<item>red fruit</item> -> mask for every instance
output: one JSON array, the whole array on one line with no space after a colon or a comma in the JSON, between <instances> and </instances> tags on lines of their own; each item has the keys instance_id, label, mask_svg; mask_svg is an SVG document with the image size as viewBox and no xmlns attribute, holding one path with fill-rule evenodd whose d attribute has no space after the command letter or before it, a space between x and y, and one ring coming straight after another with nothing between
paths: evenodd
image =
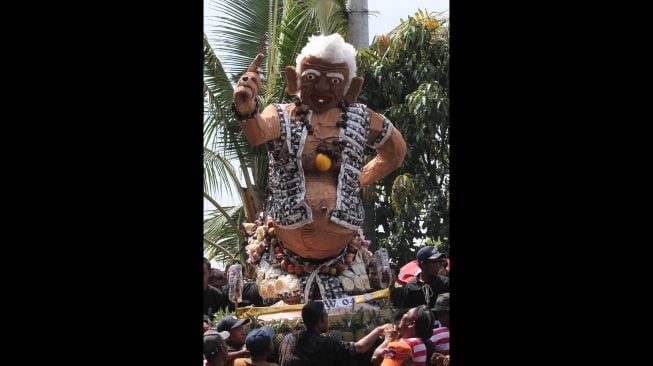
<instances>
[{"instance_id":1,"label":"red fruit","mask_svg":"<svg viewBox=\"0 0 653 366\"><path fill-rule=\"evenodd\" d=\"M313 272L315 270L316 266L317 265L311 264L310 263L305 265L305 271L308 272Z\"/></svg>"},{"instance_id":2,"label":"red fruit","mask_svg":"<svg viewBox=\"0 0 653 366\"><path fill-rule=\"evenodd\" d=\"M303 266L299 265L296 265L294 269L294 273L297 275L301 275L302 274L304 269L303 270Z\"/></svg>"},{"instance_id":3,"label":"red fruit","mask_svg":"<svg viewBox=\"0 0 653 366\"><path fill-rule=\"evenodd\" d=\"M330 271L329 267L325 266L321 266L320 269L320 273L324 274L328 274Z\"/></svg>"},{"instance_id":4,"label":"red fruit","mask_svg":"<svg viewBox=\"0 0 653 366\"><path fill-rule=\"evenodd\" d=\"M280 253L276 253L276 259L279 260L283 259L283 253L279 252Z\"/></svg>"},{"instance_id":5,"label":"red fruit","mask_svg":"<svg viewBox=\"0 0 653 366\"><path fill-rule=\"evenodd\" d=\"M282 260L280 264L280 265L282 269L287 270L288 262L286 260Z\"/></svg>"},{"instance_id":6,"label":"red fruit","mask_svg":"<svg viewBox=\"0 0 653 366\"><path fill-rule=\"evenodd\" d=\"M294 273L295 271L295 264L294 266L291 262L290 265L289 263L286 269L288 273Z\"/></svg>"},{"instance_id":7,"label":"red fruit","mask_svg":"<svg viewBox=\"0 0 653 366\"><path fill-rule=\"evenodd\" d=\"M349 253L351 253L355 254L357 252L357 248L354 246L349 246L349 250L348 248Z\"/></svg>"},{"instance_id":8,"label":"red fruit","mask_svg":"<svg viewBox=\"0 0 653 366\"><path fill-rule=\"evenodd\" d=\"M345 265L342 263L338 263L336 267L337 271L341 273L346 269Z\"/></svg>"},{"instance_id":9,"label":"red fruit","mask_svg":"<svg viewBox=\"0 0 653 366\"><path fill-rule=\"evenodd\" d=\"M278 244L278 240L276 238L272 238L270 241L271 245L275 246L276 245Z\"/></svg>"},{"instance_id":10,"label":"red fruit","mask_svg":"<svg viewBox=\"0 0 653 366\"><path fill-rule=\"evenodd\" d=\"M277 245L274 249L274 251L275 255L280 253L282 252L280 247L278 246Z\"/></svg>"},{"instance_id":11,"label":"red fruit","mask_svg":"<svg viewBox=\"0 0 653 366\"><path fill-rule=\"evenodd\" d=\"M352 257L348 256L346 256L344 260L344 262L346 265L350 265L353 261Z\"/></svg>"}]
</instances>

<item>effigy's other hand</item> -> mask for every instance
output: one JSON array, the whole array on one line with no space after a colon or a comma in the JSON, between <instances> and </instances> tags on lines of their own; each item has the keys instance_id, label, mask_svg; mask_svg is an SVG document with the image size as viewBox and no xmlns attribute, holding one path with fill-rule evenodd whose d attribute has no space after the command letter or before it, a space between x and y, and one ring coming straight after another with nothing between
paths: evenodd
<instances>
[{"instance_id":1,"label":"effigy's other hand","mask_svg":"<svg viewBox=\"0 0 653 366\"><path fill-rule=\"evenodd\" d=\"M236 110L242 115L249 115L255 112L256 106L255 98L262 84L262 77L260 73L260 68L264 60L264 55L260 52L249 66L248 69L238 81L234 90L234 102Z\"/></svg>"}]
</instances>

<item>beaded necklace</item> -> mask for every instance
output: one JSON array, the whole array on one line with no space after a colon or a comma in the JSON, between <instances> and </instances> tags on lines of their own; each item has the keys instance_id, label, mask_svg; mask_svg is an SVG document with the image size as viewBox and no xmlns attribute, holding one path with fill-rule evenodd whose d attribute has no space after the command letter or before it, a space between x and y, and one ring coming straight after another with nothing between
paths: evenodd
<instances>
[{"instance_id":1,"label":"beaded necklace","mask_svg":"<svg viewBox=\"0 0 653 366\"><path fill-rule=\"evenodd\" d=\"M326 140L316 135L319 141L317 148L317 153L315 158L316 166L320 171L325 171L329 170L331 166L340 161L342 150L346 143L337 139L333 142L334 147L330 147L324 142ZM295 110L295 118L296 122L301 123L307 130L308 134L314 135L314 130L307 115L310 110L309 106L303 103L299 97L295 96L292 100L296 107ZM335 125L340 128L347 128L347 115L348 103L345 101L339 101L338 106L342 112L340 116L340 120ZM319 162L325 158L329 159L328 163L320 164Z\"/></svg>"}]
</instances>

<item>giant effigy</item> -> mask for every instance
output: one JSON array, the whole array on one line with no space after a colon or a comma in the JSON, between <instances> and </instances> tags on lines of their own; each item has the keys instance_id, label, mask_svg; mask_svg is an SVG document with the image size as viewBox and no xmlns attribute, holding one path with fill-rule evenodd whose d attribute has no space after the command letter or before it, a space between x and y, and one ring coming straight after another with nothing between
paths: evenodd
<instances>
[{"instance_id":1,"label":"giant effigy","mask_svg":"<svg viewBox=\"0 0 653 366\"><path fill-rule=\"evenodd\" d=\"M364 217L361 189L384 177L401 165L406 153L406 145L401 134L386 117L355 101L363 85L363 78L356 76L355 48L337 34L326 36L312 36L296 58L296 65L286 67L285 74L288 94L293 96L292 102L268 105L259 113L257 94L263 82L259 69L265 57L260 53L236 84L232 108L242 131L252 146L267 144L269 164L268 171L268 192L264 209L257 221L243 224L248 236L248 262L256 266L256 280L261 298L269 300L286 299L288 303L320 299L335 299L371 291L366 269L370 261L376 261L387 285L388 279L387 252L380 250L374 256L368 249L369 242L363 237L361 227ZM376 156L364 165L364 151L368 147L376 150Z\"/></svg>"}]
</instances>

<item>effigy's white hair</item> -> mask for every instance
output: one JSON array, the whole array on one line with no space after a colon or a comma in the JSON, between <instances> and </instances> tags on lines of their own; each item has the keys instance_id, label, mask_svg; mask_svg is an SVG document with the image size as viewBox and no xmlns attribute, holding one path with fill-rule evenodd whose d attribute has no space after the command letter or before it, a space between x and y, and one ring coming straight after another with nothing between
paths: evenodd
<instances>
[{"instance_id":1,"label":"effigy's white hair","mask_svg":"<svg viewBox=\"0 0 653 366\"><path fill-rule=\"evenodd\" d=\"M302 70L301 69L301 63L303 59L309 56L315 56L333 63L347 63L349 71L349 79L345 88L345 94L349 88L351 81L356 75L357 68L356 65L356 51L352 44L346 43L340 34L335 33L327 36L320 35L310 37L308 42L296 58L296 67L298 87L299 87Z\"/></svg>"}]
</instances>

